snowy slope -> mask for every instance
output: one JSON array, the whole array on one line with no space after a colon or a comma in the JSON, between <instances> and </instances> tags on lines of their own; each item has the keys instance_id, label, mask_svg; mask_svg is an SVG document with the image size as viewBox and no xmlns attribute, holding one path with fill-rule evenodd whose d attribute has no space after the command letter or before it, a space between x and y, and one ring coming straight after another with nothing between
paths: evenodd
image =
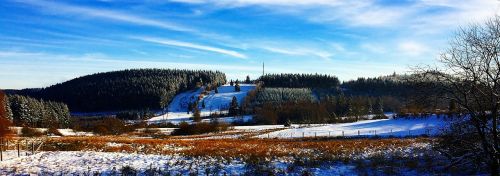
<instances>
[{"instance_id":1,"label":"snowy slope","mask_svg":"<svg viewBox=\"0 0 500 176\"><path fill-rule=\"evenodd\" d=\"M255 84L240 84L241 92L235 92L235 86L225 85L218 87L219 93L216 94L214 90L210 91L209 95L204 96L200 101L199 106L200 111L202 116L209 116L210 113L219 112L226 113L233 96L236 97L240 104L241 104L249 91L255 89ZM151 123L161 123L166 121L171 122L175 124L184 121L191 121L188 119L192 117L192 113L187 114L188 104L197 100L197 98L203 90L202 88L195 90L181 93L174 97L174 98L168 107L168 113L160 116L154 117L148 120ZM205 108L202 108L201 102L205 101ZM224 119L225 122L229 119Z\"/></svg>"},{"instance_id":2,"label":"snowy slope","mask_svg":"<svg viewBox=\"0 0 500 176\"><path fill-rule=\"evenodd\" d=\"M301 128L297 128L296 124L292 128L279 131L271 132L272 133L257 136L261 138L287 138L310 137L343 136L358 136L358 130L360 136L398 136L400 137L407 136L424 135L422 134L434 135L440 132L442 128L446 126L447 122L443 119L432 116L433 117L420 119L421 118L411 119L389 119L367 120L351 123L327 124L320 126Z\"/></svg>"}]
</instances>

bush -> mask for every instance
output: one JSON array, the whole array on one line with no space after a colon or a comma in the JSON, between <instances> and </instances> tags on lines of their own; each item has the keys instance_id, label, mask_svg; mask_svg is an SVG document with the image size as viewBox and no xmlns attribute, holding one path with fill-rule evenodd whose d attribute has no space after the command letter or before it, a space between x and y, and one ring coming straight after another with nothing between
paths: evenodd
<instances>
[{"instance_id":1,"label":"bush","mask_svg":"<svg viewBox=\"0 0 500 176\"><path fill-rule=\"evenodd\" d=\"M181 122L179 125L179 129L174 130L171 135L190 135L207 133L224 131L228 129L229 125L224 123L219 123L215 122L211 123L205 123L205 122L193 124L189 124L186 122Z\"/></svg>"},{"instance_id":2,"label":"bush","mask_svg":"<svg viewBox=\"0 0 500 176\"><path fill-rule=\"evenodd\" d=\"M11 121L6 118L2 117L0 117L0 137L5 137L11 135L12 132L9 127L12 125Z\"/></svg>"},{"instance_id":3,"label":"bush","mask_svg":"<svg viewBox=\"0 0 500 176\"><path fill-rule=\"evenodd\" d=\"M59 131L57 128L53 127L49 128L47 131L47 135L59 136L63 136Z\"/></svg>"},{"instance_id":4,"label":"bush","mask_svg":"<svg viewBox=\"0 0 500 176\"><path fill-rule=\"evenodd\" d=\"M24 127L21 130L22 136L25 137L38 137L43 135L43 133L39 130L34 128Z\"/></svg>"},{"instance_id":5,"label":"bush","mask_svg":"<svg viewBox=\"0 0 500 176\"><path fill-rule=\"evenodd\" d=\"M145 125L141 123L133 125L128 125L123 121L119 119L115 118L108 117L98 120L88 120L90 119L84 120L80 120L80 123L75 122L74 129L74 130L79 131L93 132L94 134L105 135L117 135L129 132L132 132L136 129L145 127Z\"/></svg>"},{"instance_id":6,"label":"bush","mask_svg":"<svg viewBox=\"0 0 500 176\"><path fill-rule=\"evenodd\" d=\"M135 176L137 173L137 171L133 168L130 166L124 166L123 168L122 166L121 172L123 176Z\"/></svg>"},{"instance_id":7,"label":"bush","mask_svg":"<svg viewBox=\"0 0 500 176\"><path fill-rule=\"evenodd\" d=\"M379 114L375 115L372 119L388 119L388 117L384 114Z\"/></svg>"}]
</instances>

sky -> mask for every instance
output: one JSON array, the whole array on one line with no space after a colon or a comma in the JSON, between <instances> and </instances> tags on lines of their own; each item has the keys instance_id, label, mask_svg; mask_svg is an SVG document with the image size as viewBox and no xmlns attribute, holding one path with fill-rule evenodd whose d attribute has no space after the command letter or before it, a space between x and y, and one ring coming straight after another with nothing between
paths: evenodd
<instances>
[{"instance_id":1,"label":"sky","mask_svg":"<svg viewBox=\"0 0 500 176\"><path fill-rule=\"evenodd\" d=\"M262 63L265 62L265 73L315 73L335 75L341 80L348 80L360 77L373 77L406 72L416 65L435 64L440 54L444 52L455 31L470 24L481 23L499 13L500 1L495 0L322 0L147 0L142 2L131 0L71 1L6 0L0 3L0 89L12 89L45 87L81 76L94 73L135 68L167 68L224 71L229 79L244 79L247 74L254 79L262 74Z\"/></svg>"}]
</instances>

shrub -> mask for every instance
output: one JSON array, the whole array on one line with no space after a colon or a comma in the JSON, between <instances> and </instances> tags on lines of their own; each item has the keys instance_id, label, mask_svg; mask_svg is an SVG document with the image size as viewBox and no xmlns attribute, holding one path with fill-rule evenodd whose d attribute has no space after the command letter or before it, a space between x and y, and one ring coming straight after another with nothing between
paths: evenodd
<instances>
[{"instance_id":1,"label":"shrub","mask_svg":"<svg viewBox=\"0 0 500 176\"><path fill-rule=\"evenodd\" d=\"M179 129L174 130L171 135L187 135L200 134L213 132L217 132L224 131L228 129L229 125L224 123L219 123L215 122L211 123L205 123L205 122L193 124L189 124L186 122L181 122L179 125Z\"/></svg>"},{"instance_id":2,"label":"shrub","mask_svg":"<svg viewBox=\"0 0 500 176\"><path fill-rule=\"evenodd\" d=\"M123 121L119 119L115 118L114 118L109 117L98 120L81 120L80 123L81 124L75 123L74 128L74 130L79 131L93 132L93 133L101 135L117 135L129 132L132 132L136 129L145 127L146 126L142 123L137 124L133 125L128 125Z\"/></svg>"},{"instance_id":3,"label":"shrub","mask_svg":"<svg viewBox=\"0 0 500 176\"><path fill-rule=\"evenodd\" d=\"M388 117L384 114L379 114L375 115L372 119L388 119Z\"/></svg>"},{"instance_id":4,"label":"shrub","mask_svg":"<svg viewBox=\"0 0 500 176\"><path fill-rule=\"evenodd\" d=\"M137 172L135 169L130 166L124 166L123 168L122 166L121 172L123 176L135 176Z\"/></svg>"},{"instance_id":5,"label":"shrub","mask_svg":"<svg viewBox=\"0 0 500 176\"><path fill-rule=\"evenodd\" d=\"M43 135L43 133L39 130L34 128L24 127L21 130L22 136L27 137L38 137Z\"/></svg>"},{"instance_id":6,"label":"shrub","mask_svg":"<svg viewBox=\"0 0 500 176\"><path fill-rule=\"evenodd\" d=\"M53 127L49 128L47 131L47 135L64 136L59 132L59 130L57 128Z\"/></svg>"},{"instance_id":7,"label":"shrub","mask_svg":"<svg viewBox=\"0 0 500 176\"><path fill-rule=\"evenodd\" d=\"M12 132L9 127L12 125L11 120L10 122L7 118L1 117L0 118L0 137L4 137L8 136L12 134Z\"/></svg>"}]
</instances>

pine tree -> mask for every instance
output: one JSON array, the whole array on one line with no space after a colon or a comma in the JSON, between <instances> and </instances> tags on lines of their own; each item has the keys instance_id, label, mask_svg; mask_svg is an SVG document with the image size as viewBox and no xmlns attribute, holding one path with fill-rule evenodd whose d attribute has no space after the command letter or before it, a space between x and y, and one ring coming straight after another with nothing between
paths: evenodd
<instances>
[{"instance_id":1,"label":"pine tree","mask_svg":"<svg viewBox=\"0 0 500 176\"><path fill-rule=\"evenodd\" d=\"M196 122L200 122L202 120L200 111L196 106L194 109L193 117L193 121Z\"/></svg>"},{"instance_id":2,"label":"pine tree","mask_svg":"<svg viewBox=\"0 0 500 176\"><path fill-rule=\"evenodd\" d=\"M246 78L245 82L246 84L250 84L251 82L249 75L247 75Z\"/></svg>"},{"instance_id":3,"label":"pine tree","mask_svg":"<svg viewBox=\"0 0 500 176\"><path fill-rule=\"evenodd\" d=\"M238 82L236 82L235 87L235 92L240 92L241 90L240 86Z\"/></svg>"},{"instance_id":4,"label":"pine tree","mask_svg":"<svg viewBox=\"0 0 500 176\"><path fill-rule=\"evenodd\" d=\"M8 107L8 103L9 105L7 97L3 91L1 89L0 91L0 118L10 119L10 116L9 111L11 110L8 110L9 106Z\"/></svg>"},{"instance_id":5,"label":"pine tree","mask_svg":"<svg viewBox=\"0 0 500 176\"><path fill-rule=\"evenodd\" d=\"M233 80L230 81L230 86L233 86L234 84Z\"/></svg>"},{"instance_id":6,"label":"pine tree","mask_svg":"<svg viewBox=\"0 0 500 176\"><path fill-rule=\"evenodd\" d=\"M239 110L238 101L236 97L234 95L230 104L229 111L229 115L232 116L238 115Z\"/></svg>"},{"instance_id":7,"label":"pine tree","mask_svg":"<svg viewBox=\"0 0 500 176\"><path fill-rule=\"evenodd\" d=\"M373 112L373 108L370 98L368 98L367 101L367 114L372 114Z\"/></svg>"},{"instance_id":8,"label":"pine tree","mask_svg":"<svg viewBox=\"0 0 500 176\"><path fill-rule=\"evenodd\" d=\"M8 108L8 100L5 94L1 89L0 91L0 137L5 137L11 134L11 131L9 127L13 124L12 123L9 116L10 116Z\"/></svg>"},{"instance_id":9,"label":"pine tree","mask_svg":"<svg viewBox=\"0 0 500 176\"><path fill-rule=\"evenodd\" d=\"M187 113L188 115L193 109L193 105L190 101L188 104Z\"/></svg>"},{"instance_id":10,"label":"pine tree","mask_svg":"<svg viewBox=\"0 0 500 176\"><path fill-rule=\"evenodd\" d=\"M378 115L380 115L384 113L383 106L383 101L381 97L378 97L375 103L375 111L374 113Z\"/></svg>"},{"instance_id":11,"label":"pine tree","mask_svg":"<svg viewBox=\"0 0 500 176\"><path fill-rule=\"evenodd\" d=\"M449 101L449 106L448 108L450 113L452 113L456 112L457 109L456 100L452 99Z\"/></svg>"}]
</instances>

